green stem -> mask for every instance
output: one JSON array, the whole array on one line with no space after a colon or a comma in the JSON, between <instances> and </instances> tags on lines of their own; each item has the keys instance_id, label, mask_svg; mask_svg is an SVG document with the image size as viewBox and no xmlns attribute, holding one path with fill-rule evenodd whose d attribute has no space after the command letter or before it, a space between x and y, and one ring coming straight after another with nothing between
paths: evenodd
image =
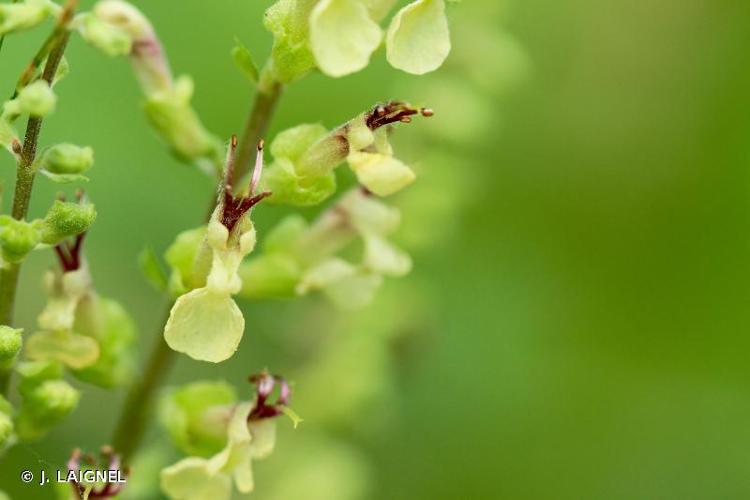
<instances>
[{"instance_id":1,"label":"green stem","mask_svg":"<svg viewBox=\"0 0 750 500\"><path fill-rule=\"evenodd\" d=\"M165 311L165 317L154 337L154 344L146 365L139 378L131 387L127 396L112 439L113 448L119 453L123 464L128 464L140 446L147 430L147 417L150 413L158 389L166 377L174 361L176 353L169 348L163 338L163 326L168 318L173 303L171 301ZM249 164L250 152L255 150L255 146L270 124L276 104L281 94L281 85L273 84L269 92L258 92L253 103L239 147L240 154L245 151L246 158L245 163L236 162L238 178L247 171ZM211 204L215 203L215 194L212 193Z\"/></svg>"},{"instance_id":2,"label":"green stem","mask_svg":"<svg viewBox=\"0 0 750 500\"><path fill-rule=\"evenodd\" d=\"M25 220L28 211L35 175L34 162L36 154L43 118L31 116L28 120L24 139L17 165L16 181L11 216L17 220ZM13 324L13 315L20 268L20 264L14 264L8 263L0 272L0 324L9 325ZM42 75L43 79L51 85L65 51L70 36L66 29L49 53ZM4 374L0 379L0 394L7 393L10 374ZM67 4L72 9L78 2L72 1ZM61 18L66 18L64 13Z\"/></svg>"},{"instance_id":3,"label":"green stem","mask_svg":"<svg viewBox=\"0 0 750 500\"><path fill-rule=\"evenodd\" d=\"M68 0L57 21L53 32L49 35L40 48L26 67L17 81L12 98L16 97L19 91L32 82L37 71L44 61L52 58L52 52L61 45L64 47L69 37L69 33L67 26L73 16L79 0ZM55 62L55 72L52 73L50 78L43 77L51 85L58 67L60 61ZM46 75L46 67L44 73Z\"/></svg>"},{"instance_id":4,"label":"green stem","mask_svg":"<svg viewBox=\"0 0 750 500\"><path fill-rule=\"evenodd\" d=\"M243 133L239 141L237 158L235 164L235 179L241 180L248 171L249 171L252 159L255 153L257 144L263 137L266 132L270 122L268 118L272 115L282 92L283 86L277 82L273 82L269 84L267 89L261 90L260 87L256 94L253 106L253 111L249 116Z\"/></svg>"},{"instance_id":5,"label":"green stem","mask_svg":"<svg viewBox=\"0 0 750 500\"><path fill-rule=\"evenodd\" d=\"M166 377L175 357L174 352L166 345L160 330L155 337L155 342L145 368L141 376L130 389L113 438L113 447L120 455L123 463L128 463L140 444L147 428L147 417L150 411L150 406L156 391ZM160 325L164 325L174 302L167 303L165 319Z\"/></svg>"}]
</instances>

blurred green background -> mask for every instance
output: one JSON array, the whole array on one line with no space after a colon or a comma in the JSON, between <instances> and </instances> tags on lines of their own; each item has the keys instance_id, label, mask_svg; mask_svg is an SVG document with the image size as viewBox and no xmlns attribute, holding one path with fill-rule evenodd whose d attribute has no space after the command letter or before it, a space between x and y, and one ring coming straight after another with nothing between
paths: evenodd
<instances>
[{"instance_id":1,"label":"blurred green background","mask_svg":"<svg viewBox=\"0 0 750 500\"><path fill-rule=\"evenodd\" d=\"M409 332L382 336L391 356L385 388L351 424L327 426L324 433L354 449L366 467L368 499L721 499L750 497L750 311L750 64L750 3L733 1L526 0L509 5L491 0L467 0L451 9L455 59L434 75L416 79L387 67L381 50L365 72L335 81L316 74L287 89L269 135L300 122L340 123L377 101L397 97L434 107L433 123L402 127L396 135L400 156L419 163L426 190L404 203L405 242L428 227L427 244L414 244L415 272L400 283L389 281L375 307ZM195 226L205 212L211 181L170 157L141 116L139 92L125 61L107 59L75 38L68 55L72 73L59 87L59 109L45 124L42 142L67 141L94 145L97 162L87 189L100 214L88 241L88 255L99 292L122 301L138 320L145 353L161 319L161 299L138 275L136 256L145 245L163 251L178 231ZM228 0L136 2L157 26L176 73L191 73L196 83L195 105L209 128L224 137L240 131L253 92L230 61L229 50L237 34L261 60L271 45L260 18L269 1ZM181 358L170 379L174 384L201 378L226 378L241 388L245 376L262 368L294 373L308 334L327 329L328 308L313 301L246 304L247 329L239 354L226 364L211 366ZM74 446L95 449L108 441L122 396L87 387L79 410L44 441L14 448L0 463L0 486L17 498L47 498L52 492L20 484L20 469L60 466ZM256 470L257 498L307 498L263 492L265 467L269 484L291 448L318 432L315 409L329 404L325 392L304 395L306 379L296 378L301 413L308 420L294 433L284 421L278 451ZM39 253L23 268L18 324L31 328L42 305L40 274L53 261L48 253ZM0 56L0 81L7 93L46 29L10 37ZM358 474L346 459L312 477L332 490ZM373 312L343 319L343 325L378 336L384 318ZM42 215L58 187L40 177L34 195L33 216ZM286 211L264 206L256 211L260 235ZM13 189L12 161L1 159L6 194ZM329 394L334 398L340 383L334 377Z\"/></svg>"}]
</instances>

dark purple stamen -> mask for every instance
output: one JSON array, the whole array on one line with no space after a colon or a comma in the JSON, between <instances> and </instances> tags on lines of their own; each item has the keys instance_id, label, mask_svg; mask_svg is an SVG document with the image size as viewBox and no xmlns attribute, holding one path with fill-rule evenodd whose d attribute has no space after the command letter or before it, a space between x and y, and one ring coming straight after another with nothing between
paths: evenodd
<instances>
[{"instance_id":1,"label":"dark purple stamen","mask_svg":"<svg viewBox=\"0 0 750 500\"><path fill-rule=\"evenodd\" d=\"M263 164L263 140L258 145L258 155L255 168L247 195L234 196L233 191L234 177L235 155L237 147L237 136L232 136L227 156L222 203L222 211L221 222L230 232L239 220L254 206L272 193L265 192L255 195L255 190L260 177Z\"/></svg>"},{"instance_id":2,"label":"dark purple stamen","mask_svg":"<svg viewBox=\"0 0 750 500\"><path fill-rule=\"evenodd\" d=\"M66 240L54 246L54 248L64 272L69 272L79 270L82 262L82 244L87 233L83 232L75 237L73 240Z\"/></svg>"},{"instance_id":3,"label":"dark purple stamen","mask_svg":"<svg viewBox=\"0 0 750 500\"><path fill-rule=\"evenodd\" d=\"M111 447L103 447L100 454L103 460L98 460L93 456L89 454L83 454L80 449L75 449L72 454L67 464L67 469L76 473L77 476L81 469L81 461L90 466L99 466L104 465L107 471L121 471L121 462L120 458ZM92 489L88 495L88 499L101 498L112 498L117 496L121 492L124 487L124 483L116 483L108 482L98 488ZM84 498L87 487L75 479L71 484L75 493L81 498ZM129 472L125 470L123 474L126 478Z\"/></svg>"},{"instance_id":4,"label":"dark purple stamen","mask_svg":"<svg viewBox=\"0 0 750 500\"><path fill-rule=\"evenodd\" d=\"M435 114L431 109L427 108L415 109L408 103L397 101L392 101L387 103L375 106L366 116L366 124L371 130L375 130L383 126L397 122L410 123L412 115L421 114L425 117L430 117Z\"/></svg>"},{"instance_id":5,"label":"dark purple stamen","mask_svg":"<svg viewBox=\"0 0 750 500\"><path fill-rule=\"evenodd\" d=\"M283 413L283 407L288 406L291 395L291 389L288 383L283 377L272 375L264 371L259 374L253 375L249 377L249 381L256 385L256 402L255 406L248 417L248 421L277 417ZM268 402L268 398L272 395L276 382L280 387L279 395L275 403Z\"/></svg>"}]
</instances>

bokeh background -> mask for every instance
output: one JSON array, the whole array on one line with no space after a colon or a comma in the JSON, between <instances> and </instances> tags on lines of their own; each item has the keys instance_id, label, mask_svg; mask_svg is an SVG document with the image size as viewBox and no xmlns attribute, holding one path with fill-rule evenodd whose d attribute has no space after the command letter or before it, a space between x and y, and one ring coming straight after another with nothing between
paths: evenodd
<instances>
[{"instance_id":1,"label":"bokeh background","mask_svg":"<svg viewBox=\"0 0 750 500\"><path fill-rule=\"evenodd\" d=\"M395 97L434 107L436 117L401 128L396 135L398 155L418 165L420 182L394 202L403 206L404 228L399 238L416 259L412 276L388 283L369 311L341 316L320 300L244 304L248 326L239 354L226 364L211 366L180 358L169 381L175 384L199 378L225 378L249 393L243 377L266 366L296 379L297 409L307 421L296 431L282 421L277 451L256 469L258 499L725 499L750 497L750 310L750 64L750 3L734 1L525 0L510 4L493 0L467 0L450 10L455 51L443 70L419 79L388 68L381 51L366 72L335 81L316 74L288 88L268 135L301 122L340 123L375 102ZM162 252L178 231L195 226L204 213L212 181L170 157L141 116L139 93L125 60L109 60L74 38L68 57L73 72L60 86L58 111L45 123L42 142L70 141L95 146L97 163L86 188L100 213L86 246L99 291L124 303L140 324L142 353L150 347L161 317L162 299L139 275L136 256L145 245ZM136 1L157 27L176 73L191 73L196 83L195 105L209 128L224 137L241 130L253 91L231 62L229 51L237 34L261 60L271 45L260 18L269 1L225 0ZM87 387L79 410L44 441L16 447L0 463L0 486L16 498L52 498L52 490L22 485L17 476L23 468L58 468L74 446L95 449L108 441L123 396ZM50 253L39 253L23 268L18 323L31 329L43 302L39 276L53 261ZM10 37L0 56L0 83L8 91L46 29ZM175 457L154 429L144 471ZM41 217L58 187L39 178L31 213ZM287 211L264 206L255 211L260 235ZM12 161L0 158L6 193L12 191Z\"/></svg>"}]
</instances>

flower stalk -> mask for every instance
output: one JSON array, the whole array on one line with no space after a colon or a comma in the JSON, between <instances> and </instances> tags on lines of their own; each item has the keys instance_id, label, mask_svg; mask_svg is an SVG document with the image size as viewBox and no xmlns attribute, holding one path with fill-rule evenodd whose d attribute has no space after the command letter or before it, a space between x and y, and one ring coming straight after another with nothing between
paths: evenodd
<instances>
[{"instance_id":1,"label":"flower stalk","mask_svg":"<svg viewBox=\"0 0 750 500\"><path fill-rule=\"evenodd\" d=\"M165 307L164 320L160 322L155 333L150 356L140 376L130 388L112 438L113 447L120 452L123 463L128 464L142 443L147 427L147 417L153 405L157 391L167 376L177 354L167 344L162 333L166 322L174 305L174 300L169 300ZM239 179L248 171L250 159L257 151L257 146L261 140L261 135L268 129L281 94L282 86L275 81L265 93L259 89L248 116L245 129L237 145L238 153L235 162L234 176ZM215 194L211 193L211 208L208 212L209 218L216 201Z\"/></svg>"},{"instance_id":2,"label":"flower stalk","mask_svg":"<svg viewBox=\"0 0 750 500\"><path fill-rule=\"evenodd\" d=\"M34 163L43 120L41 116L29 116L23 143L16 148L18 156L15 188L11 216L17 220L25 220L28 210L35 177ZM46 40L41 49L33 59L29 66L32 76L46 56L46 62L41 78L51 86L61 62L70 36L66 26L78 4L78 0L69 0L62 11L52 35ZM6 267L0 269L0 324L9 325L13 323L13 314L20 268L20 263L8 263ZM10 376L9 373L1 373L0 378L0 394L6 394ZM28 67L18 82L26 81L29 71Z\"/></svg>"}]
</instances>

